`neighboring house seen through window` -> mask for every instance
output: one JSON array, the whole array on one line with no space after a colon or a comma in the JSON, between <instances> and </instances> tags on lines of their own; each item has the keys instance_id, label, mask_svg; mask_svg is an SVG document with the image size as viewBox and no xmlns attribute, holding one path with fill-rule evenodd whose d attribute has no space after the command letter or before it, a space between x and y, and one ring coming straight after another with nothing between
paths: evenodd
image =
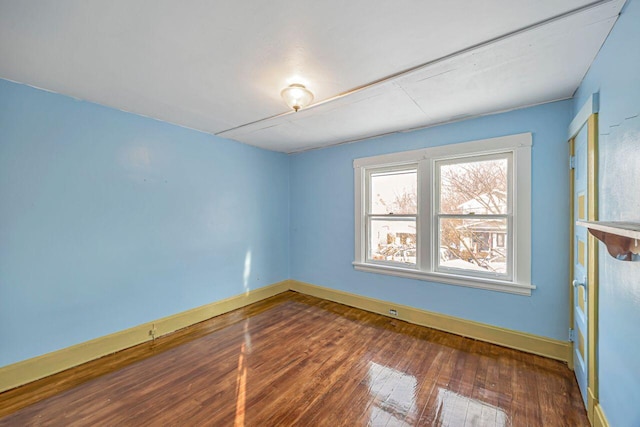
<instances>
[{"instance_id":1,"label":"neighboring house seen through window","mask_svg":"<svg viewBox=\"0 0 640 427\"><path fill-rule=\"evenodd\" d=\"M530 282L530 245L531 133L359 159L354 161L355 176L356 248L354 266L358 270L388 274L431 281L529 295L534 287Z\"/></svg>"},{"instance_id":2,"label":"neighboring house seen through window","mask_svg":"<svg viewBox=\"0 0 640 427\"><path fill-rule=\"evenodd\" d=\"M436 206L435 235L439 236L439 248L447 254L437 258L437 271L483 277L511 279L512 254L504 244L512 235L511 206L512 198L508 190L512 174L510 173L512 153L508 152L494 155L467 157L435 162L435 180ZM503 242L502 246L498 245L499 238Z\"/></svg>"}]
</instances>

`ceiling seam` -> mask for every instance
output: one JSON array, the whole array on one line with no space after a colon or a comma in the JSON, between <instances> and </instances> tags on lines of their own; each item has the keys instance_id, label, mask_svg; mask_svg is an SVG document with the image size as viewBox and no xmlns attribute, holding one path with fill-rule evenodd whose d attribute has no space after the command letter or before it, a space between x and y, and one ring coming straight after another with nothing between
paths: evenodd
<instances>
[{"instance_id":1,"label":"ceiling seam","mask_svg":"<svg viewBox=\"0 0 640 427\"><path fill-rule=\"evenodd\" d=\"M429 116L418 103L407 91L402 85L398 83L394 83L394 85L401 89L404 93L415 105L424 115L428 120Z\"/></svg>"}]
</instances>

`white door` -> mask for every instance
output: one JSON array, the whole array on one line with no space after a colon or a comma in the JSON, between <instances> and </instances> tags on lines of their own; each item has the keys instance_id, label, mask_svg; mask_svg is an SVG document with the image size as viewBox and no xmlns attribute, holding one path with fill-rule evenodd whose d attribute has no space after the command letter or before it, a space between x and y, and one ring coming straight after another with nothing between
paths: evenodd
<instances>
[{"instance_id":1,"label":"white door","mask_svg":"<svg viewBox=\"0 0 640 427\"><path fill-rule=\"evenodd\" d=\"M587 236L589 231L584 227L575 225L575 220L587 220L588 201L588 143L587 126L585 125L576 136L574 143L575 163L573 193L574 214L573 237L574 241L573 250L573 299L574 323L573 327L574 343L573 349L574 369L585 405L587 404L588 369L588 296L587 288L588 254Z\"/></svg>"}]
</instances>

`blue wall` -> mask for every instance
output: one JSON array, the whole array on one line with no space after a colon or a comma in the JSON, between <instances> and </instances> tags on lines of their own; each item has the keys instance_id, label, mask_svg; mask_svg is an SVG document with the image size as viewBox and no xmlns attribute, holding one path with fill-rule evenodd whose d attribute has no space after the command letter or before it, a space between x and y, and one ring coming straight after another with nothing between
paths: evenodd
<instances>
[{"instance_id":1,"label":"blue wall","mask_svg":"<svg viewBox=\"0 0 640 427\"><path fill-rule=\"evenodd\" d=\"M376 139L293 155L291 161L290 187L291 191L290 269L292 278L310 283L498 326L563 340L567 340L568 318L568 225L567 129L572 115L572 101L564 101L412 132L396 134ZM532 282L538 287L530 297L355 271L352 266L354 254L354 175L352 163L355 158L518 133L533 132L532 247Z\"/></svg>"},{"instance_id":2,"label":"blue wall","mask_svg":"<svg viewBox=\"0 0 640 427\"><path fill-rule=\"evenodd\" d=\"M600 131L599 216L601 220L640 221L640 116L640 60L640 1L633 0L628 3L575 96L574 111L578 111L591 93L600 92L599 127ZM600 275L599 280L599 356L600 402L611 425L618 427L640 427L640 336L637 329L640 324L640 262L622 262L611 258L600 243L599 260Z\"/></svg>"},{"instance_id":3,"label":"blue wall","mask_svg":"<svg viewBox=\"0 0 640 427\"><path fill-rule=\"evenodd\" d=\"M567 330L568 200L566 131L570 120L592 92L600 92L600 219L640 221L640 119L624 120L640 114L640 0L630 1L572 101L566 101L290 156L269 152L149 119L0 80L0 366L42 354L291 277L311 283L565 341ZM533 132L533 283L539 287L528 297L359 272L353 270L353 159L362 157L523 132ZM600 248L600 401L609 420L615 426L640 426L640 342L637 331L640 320L640 263L622 263L611 258Z\"/></svg>"},{"instance_id":4,"label":"blue wall","mask_svg":"<svg viewBox=\"0 0 640 427\"><path fill-rule=\"evenodd\" d=\"M0 366L25 359L234 295L288 278L288 234L289 226L288 157L139 116L0 80Z\"/></svg>"}]
</instances>

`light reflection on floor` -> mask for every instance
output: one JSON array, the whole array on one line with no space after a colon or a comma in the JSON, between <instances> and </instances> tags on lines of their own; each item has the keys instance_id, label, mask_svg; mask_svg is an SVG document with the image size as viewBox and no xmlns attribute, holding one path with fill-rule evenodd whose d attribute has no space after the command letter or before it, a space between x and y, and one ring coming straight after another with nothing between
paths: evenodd
<instances>
[{"instance_id":1,"label":"light reflection on floor","mask_svg":"<svg viewBox=\"0 0 640 427\"><path fill-rule=\"evenodd\" d=\"M510 420L504 411L498 407L483 402L479 400L467 397L446 389L438 388L437 413L435 425L444 427L451 426L506 427L511 426Z\"/></svg>"},{"instance_id":2,"label":"light reflection on floor","mask_svg":"<svg viewBox=\"0 0 640 427\"><path fill-rule=\"evenodd\" d=\"M234 427L244 427L245 425L246 399L247 369L247 354L251 352L251 337L248 330L250 318L244 321L244 341L241 346L239 356L236 383L236 411L234 423Z\"/></svg>"},{"instance_id":3,"label":"light reflection on floor","mask_svg":"<svg viewBox=\"0 0 640 427\"><path fill-rule=\"evenodd\" d=\"M371 403L368 424L372 426L410 426L417 422L420 415L416 411L419 405L416 405L416 394L418 390L418 381L414 376L370 361L367 378ZM437 391L436 412L433 425L444 427L461 427L465 426L484 427L510 427L511 423L508 416L502 409L479 400L467 397L447 389L439 388Z\"/></svg>"},{"instance_id":4,"label":"light reflection on floor","mask_svg":"<svg viewBox=\"0 0 640 427\"><path fill-rule=\"evenodd\" d=\"M418 383L415 377L392 368L380 365L374 362L370 362L368 373L368 380L369 392L372 398L372 404L370 412L369 425L377 426L378 425L399 425L404 424L406 418L415 419L416 414L415 395L417 391Z\"/></svg>"}]
</instances>

